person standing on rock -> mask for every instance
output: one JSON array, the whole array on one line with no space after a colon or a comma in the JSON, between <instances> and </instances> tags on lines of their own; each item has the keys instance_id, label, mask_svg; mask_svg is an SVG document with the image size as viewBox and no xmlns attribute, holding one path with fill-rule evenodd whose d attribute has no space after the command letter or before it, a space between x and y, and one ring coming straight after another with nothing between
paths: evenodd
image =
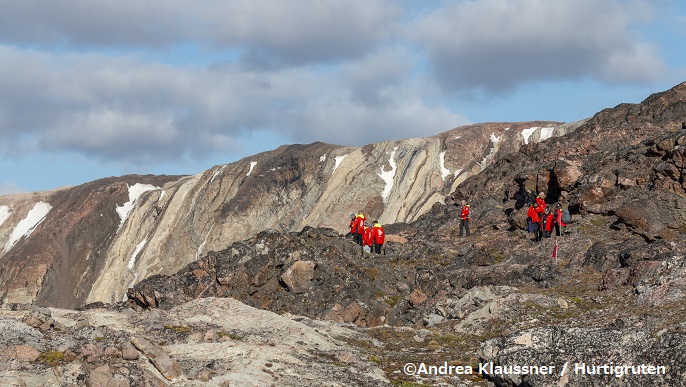
<instances>
[{"instance_id":1,"label":"person standing on rock","mask_svg":"<svg viewBox=\"0 0 686 387\"><path fill-rule=\"evenodd\" d=\"M373 239L372 230L369 226L369 223L365 222L364 224L363 241L363 252L371 252Z\"/></svg>"},{"instance_id":2,"label":"person standing on rock","mask_svg":"<svg viewBox=\"0 0 686 387\"><path fill-rule=\"evenodd\" d=\"M355 242L361 246L363 246L363 239L364 229L365 217L364 212L360 211L356 218L356 225L355 227L357 232L355 235Z\"/></svg>"},{"instance_id":3,"label":"person standing on rock","mask_svg":"<svg viewBox=\"0 0 686 387\"><path fill-rule=\"evenodd\" d=\"M554 221L556 236L560 236L562 235L561 231L561 227L566 227L567 225L563 220L563 211L561 207L562 207L560 203L557 203L556 208L554 212Z\"/></svg>"},{"instance_id":4,"label":"person standing on rock","mask_svg":"<svg viewBox=\"0 0 686 387\"><path fill-rule=\"evenodd\" d=\"M463 200L461 202L462 207L460 215L461 221L460 219L459 237L463 236L463 231L466 231L466 237L470 236L469 224L471 217L471 212L470 205L465 202L467 201Z\"/></svg>"},{"instance_id":5,"label":"person standing on rock","mask_svg":"<svg viewBox=\"0 0 686 387\"><path fill-rule=\"evenodd\" d=\"M385 232L383 227L379 224L376 219L373 223L372 232L372 236L374 247L374 252L377 254L381 254L382 247L385 241Z\"/></svg>"},{"instance_id":6,"label":"person standing on rock","mask_svg":"<svg viewBox=\"0 0 686 387\"><path fill-rule=\"evenodd\" d=\"M543 237L546 238L550 238L554 221L554 217L549 208L548 207L545 211L544 218L542 219L543 233Z\"/></svg>"},{"instance_id":7,"label":"person standing on rock","mask_svg":"<svg viewBox=\"0 0 686 387\"><path fill-rule=\"evenodd\" d=\"M538 213L540 218L542 219L543 214L545 213L546 207L545 198L546 196L544 192L540 192L538 196L537 196L535 200L537 204L537 211Z\"/></svg>"},{"instance_id":8,"label":"person standing on rock","mask_svg":"<svg viewBox=\"0 0 686 387\"><path fill-rule=\"evenodd\" d=\"M539 215L537 210L538 204L535 202L530 205L527 215L533 227L534 241L537 242L540 240L540 231L541 219Z\"/></svg>"},{"instance_id":9,"label":"person standing on rock","mask_svg":"<svg viewBox=\"0 0 686 387\"><path fill-rule=\"evenodd\" d=\"M350 215L350 219L349 228L350 232L349 232L353 237L353 239L356 232L357 231L353 231L356 224L355 221L356 217L355 213L351 213Z\"/></svg>"}]
</instances>

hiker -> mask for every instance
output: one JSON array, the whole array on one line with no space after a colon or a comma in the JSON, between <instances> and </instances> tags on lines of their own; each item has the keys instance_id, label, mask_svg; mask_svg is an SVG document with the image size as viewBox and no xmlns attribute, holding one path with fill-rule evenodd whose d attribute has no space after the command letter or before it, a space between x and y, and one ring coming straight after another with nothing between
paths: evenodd
<instances>
[{"instance_id":1,"label":"hiker","mask_svg":"<svg viewBox=\"0 0 686 387\"><path fill-rule=\"evenodd\" d=\"M462 207L460 215L461 221L460 219L459 237L463 236L463 231L466 230L466 236L470 236L469 221L470 223L471 215L470 205L465 202L467 201L463 200L461 202Z\"/></svg>"},{"instance_id":2,"label":"hiker","mask_svg":"<svg viewBox=\"0 0 686 387\"><path fill-rule=\"evenodd\" d=\"M360 211L357 216L355 220L355 231L356 229L355 237L354 241L361 246L363 245L363 241L364 227L365 217L362 211Z\"/></svg>"},{"instance_id":3,"label":"hiker","mask_svg":"<svg viewBox=\"0 0 686 387\"><path fill-rule=\"evenodd\" d=\"M544 218L542 219L543 235L544 238L550 238L554 221L554 217L549 208L546 208Z\"/></svg>"},{"instance_id":4,"label":"hiker","mask_svg":"<svg viewBox=\"0 0 686 387\"><path fill-rule=\"evenodd\" d=\"M530 205L527 215L531 223L532 227L532 231L534 234L534 241L537 242L541 239L539 235L540 231L541 219L539 215L537 210L538 204L535 202Z\"/></svg>"},{"instance_id":5,"label":"hiker","mask_svg":"<svg viewBox=\"0 0 686 387\"><path fill-rule=\"evenodd\" d=\"M385 241L385 232L383 227L379 224L376 219L373 223L372 232L372 236L374 247L374 252L377 254L381 254L381 250L383 245Z\"/></svg>"},{"instance_id":6,"label":"hiker","mask_svg":"<svg viewBox=\"0 0 686 387\"><path fill-rule=\"evenodd\" d=\"M563 233L563 228L561 231L561 227L566 227L567 223L565 220L569 221L569 213L567 209L563 210L561 204L557 202L556 207L554 214L556 236L561 236Z\"/></svg>"},{"instance_id":7,"label":"hiker","mask_svg":"<svg viewBox=\"0 0 686 387\"><path fill-rule=\"evenodd\" d=\"M349 230L350 230L349 234L353 236L353 239L355 234L356 233L356 228L354 228L356 224L355 221L356 217L355 213L351 213L350 216ZM353 231L354 229L355 231ZM347 238L347 235L346 236Z\"/></svg>"},{"instance_id":8,"label":"hiker","mask_svg":"<svg viewBox=\"0 0 686 387\"><path fill-rule=\"evenodd\" d=\"M535 196L532 192L531 189L526 189L525 198L525 205L529 205L535 201Z\"/></svg>"},{"instance_id":9,"label":"hiker","mask_svg":"<svg viewBox=\"0 0 686 387\"><path fill-rule=\"evenodd\" d=\"M369 226L369 222L365 222L364 224L363 239L363 252L368 252L369 254L372 250L372 245L373 239L372 230Z\"/></svg>"},{"instance_id":10,"label":"hiker","mask_svg":"<svg viewBox=\"0 0 686 387\"><path fill-rule=\"evenodd\" d=\"M545 193L541 192L540 192L538 196L535 199L536 202L538 207L537 206L537 211L542 220L542 217L545 212L546 207L545 198L546 197Z\"/></svg>"}]
</instances>

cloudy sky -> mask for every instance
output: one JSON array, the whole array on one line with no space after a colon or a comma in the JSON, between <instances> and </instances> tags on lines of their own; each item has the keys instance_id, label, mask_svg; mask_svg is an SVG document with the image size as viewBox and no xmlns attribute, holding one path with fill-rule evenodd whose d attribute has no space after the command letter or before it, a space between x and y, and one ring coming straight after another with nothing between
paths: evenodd
<instances>
[{"instance_id":1,"label":"cloudy sky","mask_svg":"<svg viewBox=\"0 0 686 387\"><path fill-rule=\"evenodd\" d=\"M431 135L473 122L538 120L575 121L623 102L640 102L652 93L666 90L686 79L686 4L680 0L473 0L435 1L383 0L0 0L0 194L42 190L128 173L191 174L287 143L325 142L348 145Z\"/></svg>"}]
</instances>

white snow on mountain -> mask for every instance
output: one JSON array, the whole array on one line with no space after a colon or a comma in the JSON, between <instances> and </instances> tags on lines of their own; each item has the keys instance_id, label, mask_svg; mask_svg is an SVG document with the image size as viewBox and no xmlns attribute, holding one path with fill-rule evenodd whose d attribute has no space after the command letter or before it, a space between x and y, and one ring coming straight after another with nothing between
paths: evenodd
<instances>
[{"instance_id":1,"label":"white snow on mountain","mask_svg":"<svg viewBox=\"0 0 686 387\"><path fill-rule=\"evenodd\" d=\"M41 201L34 205L34 206L28 213L14 228L4 248L4 252L8 251L20 240L24 237L28 237L45 218L45 217L53 207L49 204Z\"/></svg>"},{"instance_id":2,"label":"white snow on mountain","mask_svg":"<svg viewBox=\"0 0 686 387\"><path fill-rule=\"evenodd\" d=\"M389 171L384 171L384 165L381 166L381 173L378 174L385 183L385 187L381 194L384 202L385 203L392 189L395 173L396 173L397 165L394 159L394 157L397 147L395 147L391 153L389 161L391 168Z\"/></svg>"},{"instance_id":3,"label":"white snow on mountain","mask_svg":"<svg viewBox=\"0 0 686 387\"><path fill-rule=\"evenodd\" d=\"M540 136L539 141L540 142L544 141L552 137L553 133L553 132L555 128L549 127L545 127L547 128L541 128L541 132Z\"/></svg>"},{"instance_id":4,"label":"white snow on mountain","mask_svg":"<svg viewBox=\"0 0 686 387\"><path fill-rule=\"evenodd\" d=\"M212 176L210 180L210 182L214 182L212 181L223 171L226 166L225 164L224 166L223 166L215 171Z\"/></svg>"},{"instance_id":5,"label":"white snow on mountain","mask_svg":"<svg viewBox=\"0 0 686 387\"><path fill-rule=\"evenodd\" d=\"M338 167L342 162L348 155L347 153L346 155L338 156L335 157L335 163L332 173L332 176Z\"/></svg>"},{"instance_id":6,"label":"white snow on mountain","mask_svg":"<svg viewBox=\"0 0 686 387\"><path fill-rule=\"evenodd\" d=\"M524 139L524 143L527 144L528 144L530 136L540 127L531 127L533 128L523 129L521 133Z\"/></svg>"},{"instance_id":7,"label":"white snow on mountain","mask_svg":"<svg viewBox=\"0 0 686 387\"><path fill-rule=\"evenodd\" d=\"M439 165L441 173L441 176L443 180L451 174L450 170L448 170L445 166L445 155L446 151L444 151L440 153L439 158Z\"/></svg>"},{"instance_id":8,"label":"white snow on mountain","mask_svg":"<svg viewBox=\"0 0 686 387\"><path fill-rule=\"evenodd\" d=\"M131 256L127 266L128 269L132 271L134 269L137 256L138 256L147 243L147 238L144 238L136 247L132 255Z\"/></svg>"},{"instance_id":9,"label":"white snow on mountain","mask_svg":"<svg viewBox=\"0 0 686 387\"><path fill-rule=\"evenodd\" d=\"M8 206L2 205L4 206L0 206L0 226L9 218L10 214L10 210Z\"/></svg>"},{"instance_id":10,"label":"white snow on mountain","mask_svg":"<svg viewBox=\"0 0 686 387\"><path fill-rule=\"evenodd\" d=\"M254 162L254 161L250 163L250 167L248 172L246 173L246 177L250 175L254 168L257 164L257 162Z\"/></svg>"},{"instance_id":11,"label":"white snow on mountain","mask_svg":"<svg viewBox=\"0 0 686 387\"><path fill-rule=\"evenodd\" d=\"M129 186L129 201L125 203L121 206L117 206L116 210L119 215L121 220L120 223L119 228L121 228L125 222L134 206L137 199L144 193L148 191L160 189L161 191L161 187L157 187L149 184L143 184L137 183L132 186Z\"/></svg>"}]
</instances>

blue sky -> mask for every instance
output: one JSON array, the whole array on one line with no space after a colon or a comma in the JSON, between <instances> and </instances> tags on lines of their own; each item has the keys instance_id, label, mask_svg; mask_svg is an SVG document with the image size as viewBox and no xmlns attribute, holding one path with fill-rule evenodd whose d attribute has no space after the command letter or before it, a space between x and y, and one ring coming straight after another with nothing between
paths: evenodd
<instances>
[{"instance_id":1,"label":"blue sky","mask_svg":"<svg viewBox=\"0 0 686 387\"><path fill-rule=\"evenodd\" d=\"M128 173L191 174L285 144L321 141L344 145L364 145L372 142L433 135L465 124L498 121L550 120L568 122L586 118L601 110L625 102L635 103L686 80L686 6L682 1L602 0L472 0L468 1L312 0L78 1L0 0L0 194L50 189Z\"/></svg>"}]
</instances>

